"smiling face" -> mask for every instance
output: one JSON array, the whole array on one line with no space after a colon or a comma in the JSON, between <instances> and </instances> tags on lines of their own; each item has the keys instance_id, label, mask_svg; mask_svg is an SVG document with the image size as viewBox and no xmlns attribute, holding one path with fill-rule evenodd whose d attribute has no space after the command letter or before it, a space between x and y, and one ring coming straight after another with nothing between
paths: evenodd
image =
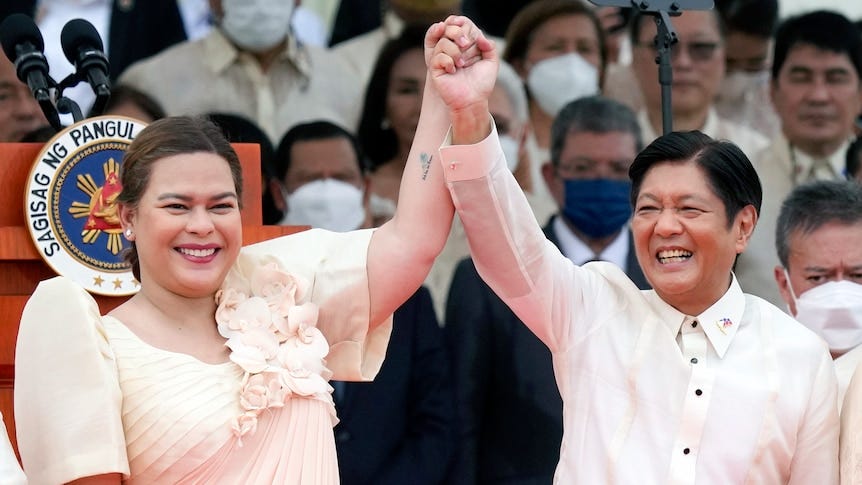
<instances>
[{"instance_id":1,"label":"smiling face","mask_svg":"<svg viewBox=\"0 0 862 485\"><path fill-rule=\"evenodd\" d=\"M194 298L211 296L221 285L229 269L238 256L242 239L240 210L234 182L229 165L224 159L214 153L197 152L170 156L153 162L148 184L136 206L120 205L120 212L124 229L131 229L140 262L142 291L165 291L185 297Z\"/></svg>"},{"instance_id":2,"label":"smiling face","mask_svg":"<svg viewBox=\"0 0 862 485\"><path fill-rule=\"evenodd\" d=\"M737 254L743 251L756 221L754 206L744 207L729 225L723 203L710 186L706 173L693 161L659 163L647 171L635 201L634 215L631 223L638 260L649 282L663 300L686 314L698 315L708 308L726 292L731 282L731 271Z\"/></svg>"}]
</instances>

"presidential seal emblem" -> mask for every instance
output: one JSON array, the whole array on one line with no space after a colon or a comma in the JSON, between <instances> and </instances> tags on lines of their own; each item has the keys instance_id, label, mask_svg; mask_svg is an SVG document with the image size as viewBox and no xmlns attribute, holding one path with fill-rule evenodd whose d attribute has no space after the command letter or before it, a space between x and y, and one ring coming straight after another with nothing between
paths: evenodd
<instances>
[{"instance_id":1,"label":"presidential seal emblem","mask_svg":"<svg viewBox=\"0 0 862 485\"><path fill-rule=\"evenodd\" d=\"M119 170L125 150L136 136L147 125L134 119L116 116L102 116L87 119L67 127L46 143L34 162L27 184L25 198L25 217L35 245L45 261L55 272L76 281L92 293L113 296L129 295L137 291L139 285L132 273L131 268L123 259L123 250L130 246L122 233L116 201L121 189Z\"/></svg>"}]
</instances>

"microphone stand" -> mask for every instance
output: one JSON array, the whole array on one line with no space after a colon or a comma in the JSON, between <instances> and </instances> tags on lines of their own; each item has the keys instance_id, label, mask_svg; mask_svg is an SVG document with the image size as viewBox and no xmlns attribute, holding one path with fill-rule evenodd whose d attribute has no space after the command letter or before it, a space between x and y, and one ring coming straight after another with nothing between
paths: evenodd
<instances>
[{"instance_id":1,"label":"microphone stand","mask_svg":"<svg viewBox=\"0 0 862 485\"><path fill-rule=\"evenodd\" d=\"M72 73L65 78L56 86L57 90L57 99L56 106L58 111L62 114L72 114L74 124L84 119L81 109L77 102L64 95L63 93L66 88L76 86L81 80L77 73Z\"/></svg>"},{"instance_id":2,"label":"microphone stand","mask_svg":"<svg viewBox=\"0 0 862 485\"><path fill-rule=\"evenodd\" d=\"M673 74L671 62L671 52L672 46L678 42L678 36L670 21L670 17L667 11L657 11L654 16L657 29L657 34L654 41L658 54L655 61L658 65L658 77L661 93L661 101L662 123L663 134L669 134L672 130L672 110L671 106L672 94L672 84Z\"/></svg>"}]
</instances>

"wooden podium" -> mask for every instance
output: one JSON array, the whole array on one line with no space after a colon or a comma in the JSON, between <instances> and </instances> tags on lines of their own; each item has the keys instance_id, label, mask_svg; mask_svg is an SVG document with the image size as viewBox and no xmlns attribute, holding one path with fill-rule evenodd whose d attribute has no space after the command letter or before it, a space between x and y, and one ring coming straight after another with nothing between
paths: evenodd
<instances>
[{"instance_id":1,"label":"wooden podium","mask_svg":"<svg viewBox=\"0 0 862 485\"><path fill-rule=\"evenodd\" d=\"M17 451L13 406L15 348L19 322L25 303L40 281L57 275L43 260L36 249L24 219L24 193L33 163L43 146L38 143L0 143L0 179L4 187L0 191L0 407L13 448ZM262 226L261 198L260 155L258 146L254 144L233 144L242 164L244 177L242 218L243 224L243 244L248 244L304 230L304 226ZM104 314L124 301L126 297L94 296Z\"/></svg>"}]
</instances>

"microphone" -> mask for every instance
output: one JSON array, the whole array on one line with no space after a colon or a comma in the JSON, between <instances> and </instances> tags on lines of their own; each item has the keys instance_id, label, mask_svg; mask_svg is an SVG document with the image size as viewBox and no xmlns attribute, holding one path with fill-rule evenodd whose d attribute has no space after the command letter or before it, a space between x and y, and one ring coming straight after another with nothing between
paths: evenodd
<instances>
[{"instance_id":1,"label":"microphone","mask_svg":"<svg viewBox=\"0 0 862 485\"><path fill-rule=\"evenodd\" d=\"M51 100L49 89L53 83L50 79L48 63L43 53L44 49L44 42L40 31L32 19L26 15L18 13L8 16L0 25L0 42L5 55L15 64L17 76L22 82L27 84L34 96L39 102Z\"/></svg>"},{"instance_id":2,"label":"microphone","mask_svg":"<svg viewBox=\"0 0 862 485\"><path fill-rule=\"evenodd\" d=\"M97 114L101 113L110 95L110 83L108 75L108 61L103 51L103 44L100 36L93 25L84 19L72 19L64 26L61 32L61 45L65 56L76 68L76 74L81 78L85 77L92 88L97 97L92 111Z\"/></svg>"}]
</instances>

